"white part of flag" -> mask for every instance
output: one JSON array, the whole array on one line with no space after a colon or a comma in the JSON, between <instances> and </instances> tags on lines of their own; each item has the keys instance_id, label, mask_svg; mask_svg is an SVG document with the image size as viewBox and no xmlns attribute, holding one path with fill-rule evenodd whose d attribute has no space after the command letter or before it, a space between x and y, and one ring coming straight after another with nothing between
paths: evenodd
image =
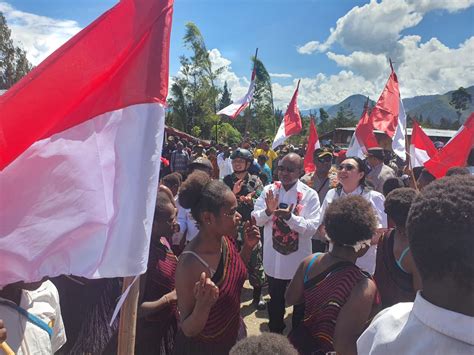
<instances>
[{"instance_id":1,"label":"white part of flag","mask_svg":"<svg viewBox=\"0 0 474 355\"><path fill-rule=\"evenodd\" d=\"M249 105L252 100L255 88L255 80L252 80L245 96L235 101L231 104L217 112L218 115L225 115L229 116L234 119Z\"/></svg>"},{"instance_id":2,"label":"white part of flag","mask_svg":"<svg viewBox=\"0 0 474 355\"><path fill-rule=\"evenodd\" d=\"M0 279L3 285L20 280L29 282L41 280L45 276L53 277L64 273L91 278L120 277L139 275L146 271L154 209L157 192L164 127L164 106L158 103L148 103L130 106L98 116L50 137L36 142L0 173L0 205L9 207L0 209L0 260L9 268L0 268Z\"/></svg>"},{"instance_id":3,"label":"white part of flag","mask_svg":"<svg viewBox=\"0 0 474 355\"><path fill-rule=\"evenodd\" d=\"M402 99L400 96L399 105L399 111L398 122L395 134L392 140L392 149L396 155L404 161L406 160L406 115Z\"/></svg>"}]
</instances>

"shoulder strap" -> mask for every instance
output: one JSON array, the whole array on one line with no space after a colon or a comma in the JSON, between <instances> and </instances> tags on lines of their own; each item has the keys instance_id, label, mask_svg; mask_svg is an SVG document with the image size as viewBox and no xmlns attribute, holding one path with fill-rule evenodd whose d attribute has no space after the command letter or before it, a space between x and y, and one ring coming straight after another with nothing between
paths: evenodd
<instances>
[{"instance_id":1,"label":"shoulder strap","mask_svg":"<svg viewBox=\"0 0 474 355\"><path fill-rule=\"evenodd\" d=\"M304 282L305 284L308 280L308 275L309 271L317 258L323 253L315 253L313 257L307 267L304 274Z\"/></svg>"},{"instance_id":2,"label":"shoulder strap","mask_svg":"<svg viewBox=\"0 0 474 355\"><path fill-rule=\"evenodd\" d=\"M6 302L0 302L3 304L15 309L31 323L37 326L47 332L49 336L49 338L52 338L53 333L53 329L44 321L37 316L29 312L23 308L14 304L11 302L4 301Z\"/></svg>"},{"instance_id":3,"label":"shoulder strap","mask_svg":"<svg viewBox=\"0 0 474 355\"><path fill-rule=\"evenodd\" d=\"M215 271L216 270L212 269L206 261L196 253L192 251L184 251L180 254L182 255L185 254L189 254L195 256L210 272L210 277L212 277L214 275Z\"/></svg>"},{"instance_id":4,"label":"shoulder strap","mask_svg":"<svg viewBox=\"0 0 474 355\"><path fill-rule=\"evenodd\" d=\"M402 261L403 259L406 255L410 249L410 248L408 245L402 252L399 259L397 260L396 261L396 262L400 269L406 273L409 273L403 268L402 264Z\"/></svg>"}]
</instances>

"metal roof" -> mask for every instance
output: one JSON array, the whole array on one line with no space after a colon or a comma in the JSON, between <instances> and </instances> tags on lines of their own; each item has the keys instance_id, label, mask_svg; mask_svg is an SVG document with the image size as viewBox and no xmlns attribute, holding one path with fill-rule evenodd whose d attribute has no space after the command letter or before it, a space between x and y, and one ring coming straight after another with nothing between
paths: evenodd
<instances>
[{"instance_id":1,"label":"metal roof","mask_svg":"<svg viewBox=\"0 0 474 355\"><path fill-rule=\"evenodd\" d=\"M451 138L455 135L457 131L453 130L438 129L424 128L423 129L423 130L428 136L433 137L447 137ZM340 127L342 128L337 128L334 130L345 131L353 132L355 131L355 127ZM410 137L412 133L412 128L408 128L407 133ZM382 134L385 132L378 130L374 130L375 133L378 133Z\"/></svg>"}]
</instances>

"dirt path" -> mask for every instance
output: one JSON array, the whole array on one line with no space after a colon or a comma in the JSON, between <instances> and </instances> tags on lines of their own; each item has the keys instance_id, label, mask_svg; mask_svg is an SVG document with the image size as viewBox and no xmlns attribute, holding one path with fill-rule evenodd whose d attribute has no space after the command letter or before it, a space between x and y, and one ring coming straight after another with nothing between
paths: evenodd
<instances>
[{"instance_id":1,"label":"dirt path","mask_svg":"<svg viewBox=\"0 0 474 355\"><path fill-rule=\"evenodd\" d=\"M247 280L244 285L244 289L242 290L241 301L241 314L247 327L247 331L248 335L258 335L264 332L268 332L268 313L266 309L262 311L257 311L251 303L252 301L252 289ZM287 326L284 333L286 336L291 327L291 315L292 307L288 307L286 310L285 322ZM265 287L264 290L264 298L268 303L269 296Z\"/></svg>"}]
</instances>

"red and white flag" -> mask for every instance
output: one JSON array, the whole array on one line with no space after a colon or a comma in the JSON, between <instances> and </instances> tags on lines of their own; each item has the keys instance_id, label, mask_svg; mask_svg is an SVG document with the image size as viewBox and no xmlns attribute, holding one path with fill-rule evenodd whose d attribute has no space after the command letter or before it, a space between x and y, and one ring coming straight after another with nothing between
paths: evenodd
<instances>
[{"instance_id":1,"label":"red and white flag","mask_svg":"<svg viewBox=\"0 0 474 355\"><path fill-rule=\"evenodd\" d=\"M62 46L0 98L0 259L3 265L0 269L0 286L21 280L29 282L64 274L83 276L89 278L122 277L141 274L146 270L157 188L164 127L164 108L168 91L170 34L173 8L173 0L123 0Z\"/></svg>"},{"instance_id":2,"label":"red and white flag","mask_svg":"<svg viewBox=\"0 0 474 355\"><path fill-rule=\"evenodd\" d=\"M400 98L398 80L392 65L390 61L391 73L384 89L370 115L370 119L373 125L374 129L384 131L389 137L393 138L395 134L398 122L400 106Z\"/></svg>"},{"instance_id":3,"label":"red and white flag","mask_svg":"<svg viewBox=\"0 0 474 355\"><path fill-rule=\"evenodd\" d=\"M378 143L373 131L373 125L370 118L368 111L368 98L364 106L364 110L362 114L359 122L356 128L346 153L346 157L358 157L364 159L367 154L367 150L371 148L378 147Z\"/></svg>"},{"instance_id":4,"label":"red and white flag","mask_svg":"<svg viewBox=\"0 0 474 355\"><path fill-rule=\"evenodd\" d=\"M307 173L313 172L317 169L314 163L313 156L314 152L321 147L320 144L318 135L315 123L312 116L310 119L310 126L309 130L308 143L305 155L304 162L304 169L306 174Z\"/></svg>"},{"instance_id":5,"label":"red and white flag","mask_svg":"<svg viewBox=\"0 0 474 355\"><path fill-rule=\"evenodd\" d=\"M406 160L406 127L407 129L406 115L402 99L399 96L399 111L398 120L396 128L396 132L392 138L392 149L394 153L404 161Z\"/></svg>"},{"instance_id":6,"label":"red and white flag","mask_svg":"<svg viewBox=\"0 0 474 355\"><path fill-rule=\"evenodd\" d=\"M277 132L272 145L272 149L274 149L285 142L285 140L291 136L299 133L302 129L302 123L297 104L298 91L299 87L300 81L298 81L297 87L289 104L283 119Z\"/></svg>"},{"instance_id":7,"label":"red and white flag","mask_svg":"<svg viewBox=\"0 0 474 355\"><path fill-rule=\"evenodd\" d=\"M434 176L438 178L445 176L448 169L452 167L465 166L466 161L469 154L474 145L474 112L473 112L451 140L433 157L424 164L425 168Z\"/></svg>"},{"instance_id":8,"label":"red and white flag","mask_svg":"<svg viewBox=\"0 0 474 355\"><path fill-rule=\"evenodd\" d=\"M423 130L415 120L413 120L413 125L410 144L410 162L411 168L423 166L426 161L435 156L438 152L430 138L426 134Z\"/></svg>"},{"instance_id":9,"label":"red and white flag","mask_svg":"<svg viewBox=\"0 0 474 355\"><path fill-rule=\"evenodd\" d=\"M236 101L224 108L217 112L218 115L224 115L228 116L233 119L235 119L250 103L252 101L255 89L255 85L256 69L254 64L254 68L252 72L251 81L247 92L245 96Z\"/></svg>"}]
</instances>

